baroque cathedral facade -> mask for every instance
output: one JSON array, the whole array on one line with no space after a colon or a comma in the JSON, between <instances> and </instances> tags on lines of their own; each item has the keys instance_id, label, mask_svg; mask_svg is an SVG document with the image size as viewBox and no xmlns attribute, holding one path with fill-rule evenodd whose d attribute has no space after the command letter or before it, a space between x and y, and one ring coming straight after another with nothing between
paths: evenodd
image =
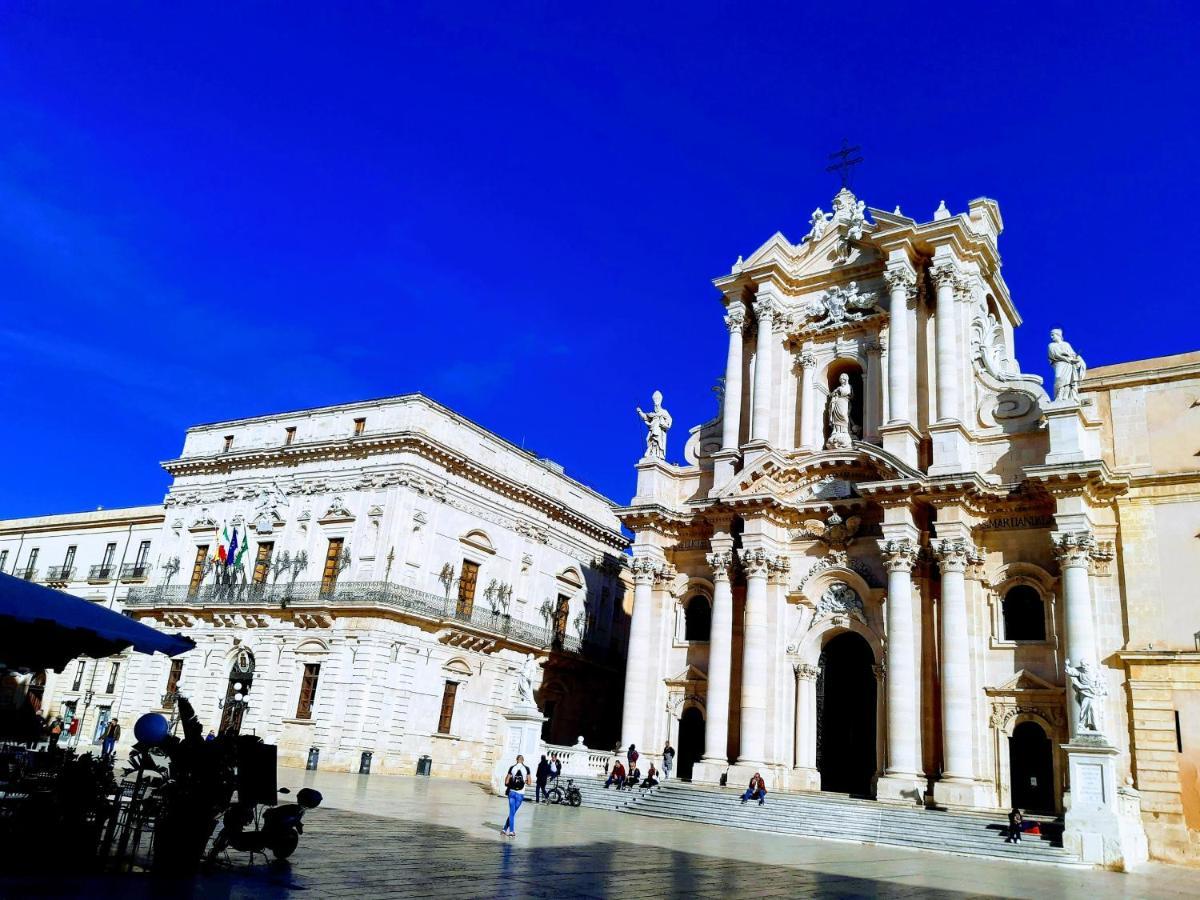
<instances>
[{"instance_id":1,"label":"baroque cathedral facade","mask_svg":"<svg viewBox=\"0 0 1200 900\"><path fill-rule=\"evenodd\" d=\"M1194 856L1200 817L1195 771L1200 757L1200 601L1187 585L1200 581L1200 464L1200 353L1089 371L1058 329L1048 338L1051 381L1020 370L1012 336L1022 321L1000 271L998 203L983 197L956 215L942 205L928 222L867 207L844 188L797 245L778 234L716 281L729 338L719 416L690 430L682 464L667 463L664 436L671 419L656 398L634 499L618 512L634 536L634 592L622 724L623 742L657 748L668 738L679 747L682 773L702 782L743 783L758 771L772 788L843 792L895 803L1067 813L1067 843L1090 860L1112 864L1144 858L1147 832L1157 857Z\"/></svg>"}]
</instances>

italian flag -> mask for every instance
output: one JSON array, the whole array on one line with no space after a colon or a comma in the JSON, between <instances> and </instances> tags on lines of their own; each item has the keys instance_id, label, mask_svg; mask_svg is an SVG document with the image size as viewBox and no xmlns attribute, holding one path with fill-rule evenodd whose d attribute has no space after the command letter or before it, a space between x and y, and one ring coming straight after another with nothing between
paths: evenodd
<instances>
[{"instance_id":1,"label":"italian flag","mask_svg":"<svg viewBox=\"0 0 1200 900\"><path fill-rule=\"evenodd\" d=\"M216 554L216 559L219 563L224 564L228 563L227 556L227 552L226 547L229 542L229 535L227 526L223 526L221 534L218 540L218 544Z\"/></svg>"}]
</instances>

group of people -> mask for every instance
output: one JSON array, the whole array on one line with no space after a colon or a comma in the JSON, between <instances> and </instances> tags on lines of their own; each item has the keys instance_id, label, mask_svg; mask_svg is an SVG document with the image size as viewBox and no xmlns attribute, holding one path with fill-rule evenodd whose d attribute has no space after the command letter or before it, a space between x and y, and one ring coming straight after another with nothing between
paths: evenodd
<instances>
[{"instance_id":1,"label":"group of people","mask_svg":"<svg viewBox=\"0 0 1200 900\"><path fill-rule=\"evenodd\" d=\"M640 754L635 745L631 744L626 752L627 766L620 758L620 747L614 752L614 757L604 787L607 788L615 784L618 789L640 787L647 788L656 786L660 783L659 776L665 781L669 778L676 754L669 741L665 744L662 754L663 769L661 771L651 762L644 778L638 764Z\"/></svg>"},{"instance_id":2,"label":"group of people","mask_svg":"<svg viewBox=\"0 0 1200 900\"><path fill-rule=\"evenodd\" d=\"M557 783L562 771L562 764L557 755L552 753L548 758L544 753L536 769L535 778L536 788L535 793L535 802L540 803L547 790L548 783L552 780Z\"/></svg>"},{"instance_id":3,"label":"group of people","mask_svg":"<svg viewBox=\"0 0 1200 900\"><path fill-rule=\"evenodd\" d=\"M33 722L33 730L28 731L30 747L43 743L46 749L74 749L78 746L80 739L81 718L77 716L72 717L68 723L62 716L44 716L38 715ZM121 726L115 717L104 724L98 736L102 746L102 755L109 758L113 755L116 743L121 737Z\"/></svg>"}]
</instances>

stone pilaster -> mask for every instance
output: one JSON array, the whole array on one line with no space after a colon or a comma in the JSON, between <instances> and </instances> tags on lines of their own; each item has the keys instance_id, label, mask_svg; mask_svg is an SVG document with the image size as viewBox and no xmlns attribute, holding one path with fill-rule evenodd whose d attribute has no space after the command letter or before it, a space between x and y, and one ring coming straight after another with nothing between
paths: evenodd
<instances>
[{"instance_id":1,"label":"stone pilaster","mask_svg":"<svg viewBox=\"0 0 1200 900\"><path fill-rule=\"evenodd\" d=\"M919 548L914 541L885 539L878 542L887 573L888 587L886 606L887 632L887 666L890 676L886 679L887 765L877 787L877 799L923 805L925 778L922 768L920 685L917 650L917 629L913 602L912 571L919 555Z\"/></svg>"},{"instance_id":2,"label":"stone pilaster","mask_svg":"<svg viewBox=\"0 0 1200 900\"><path fill-rule=\"evenodd\" d=\"M759 448L766 446L769 441L772 405L771 400L771 388L773 372L773 321L778 309L774 300L771 296L760 296L754 301L753 308L757 324L755 367L753 386L753 413L751 427L751 441Z\"/></svg>"},{"instance_id":3,"label":"stone pilaster","mask_svg":"<svg viewBox=\"0 0 1200 900\"><path fill-rule=\"evenodd\" d=\"M707 679L706 723L704 756L700 764L701 771L693 773L694 779L715 783L728 766L728 718L731 688L733 605L731 578L734 561L732 549L721 549L708 554L706 558L712 569L714 586Z\"/></svg>"},{"instance_id":4,"label":"stone pilaster","mask_svg":"<svg viewBox=\"0 0 1200 900\"><path fill-rule=\"evenodd\" d=\"M741 560L747 579L743 640L740 748L738 762L739 766L761 766L765 764L766 706L770 640L767 626L768 580L775 563L773 555L760 548L742 550Z\"/></svg>"},{"instance_id":5,"label":"stone pilaster","mask_svg":"<svg viewBox=\"0 0 1200 900\"><path fill-rule=\"evenodd\" d=\"M656 581L668 574L673 574L673 569L664 562L648 556L635 556L630 566L635 588L628 646L624 701L622 720L622 745L627 746L631 743L646 746L649 706L652 699L655 674L652 667L652 652L654 628L653 589Z\"/></svg>"},{"instance_id":6,"label":"stone pilaster","mask_svg":"<svg viewBox=\"0 0 1200 900\"><path fill-rule=\"evenodd\" d=\"M819 412L816 408L817 399L814 384L814 379L817 360L812 351L805 351L800 354L798 361L802 369L801 392L801 447L818 451L822 445L821 436L817 434L817 424L820 420Z\"/></svg>"},{"instance_id":7,"label":"stone pilaster","mask_svg":"<svg viewBox=\"0 0 1200 900\"><path fill-rule=\"evenodd\" d=\"M820 671L818 667L810 664L798 663L793 666L795 677L795 717L794 740L795 754L791 786L796 789L807 790L820 790L820 774L816 766L817 705L816 700L816 686Z\"/></svg>"},{"instance_id":8,"label":"stone pilaster","mask_svg":"<svg viewBox=\"0 0 1200 900\"><path fill-rule=\"evenodd\" d=\"M732 477L739 453L739 441L741 414L743 353L743 335L745 327L745 308L739 300L729 305L725 321L729 334L724 386L724 397L722 407L722 448L714 457L714 490L719 489Z\"/></svg>"}]
</instances>

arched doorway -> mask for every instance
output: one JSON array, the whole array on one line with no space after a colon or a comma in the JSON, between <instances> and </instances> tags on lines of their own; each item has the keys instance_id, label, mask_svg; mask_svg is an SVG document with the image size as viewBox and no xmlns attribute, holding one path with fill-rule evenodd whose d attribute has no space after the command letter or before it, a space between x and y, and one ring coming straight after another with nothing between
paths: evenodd
<instances>
[{"instance_id":1,"label":"arched doorway","mask_svg":"<svg viewBox=\"0 0 1200 900\"><path fill-rule=\"evenodd\" d=\"M247 697L252 686L255 670L255 661L253 653L247 648L241 646L234 655L229 674L225 698L221 703L222 716L219 731L220 735L229 732L239 733L246 708L248 704Z\"/></svg>"},{"instance_id":2,"label":"arched doorway","mask_svg":"<svg viewBox=\"0 0 1200 900\"><path fill-rule=\"evenodd\" d=\"M1013 805L1024 810L1051 813L1055 813L1055 795L1053 779L1053 749L1051 741L1039 724L1031 720L1017 724L1009 741L1010 767L1010 788Z\"/></svg>"},{"instance_id":3,"label":"arched doorway","mask_svg":"<svg viewBox=\"0 0 1200 900\"><path fill-rule=\"evenodd\" d=\"M678 777L683 780L691 780L693 767L703 754L705 737L705 723L703 713L693 705L685 710L680 718L677 754Z\"/></svg>"},{"instance_id":4,"label":"arched doorway","mask_svg":"<svg viewBox=\"0 0 1200 900\"><path fill-rule=\"evenodd\" d=\"M817 685L818 726L817 737L817 768L821 773L821 790L865 796L871 796L876 768L876 678L873 669L875 661L871 647L864 638L854 632L846 632L831 639L821 652Z\"/></svg>"}]
</instances>

